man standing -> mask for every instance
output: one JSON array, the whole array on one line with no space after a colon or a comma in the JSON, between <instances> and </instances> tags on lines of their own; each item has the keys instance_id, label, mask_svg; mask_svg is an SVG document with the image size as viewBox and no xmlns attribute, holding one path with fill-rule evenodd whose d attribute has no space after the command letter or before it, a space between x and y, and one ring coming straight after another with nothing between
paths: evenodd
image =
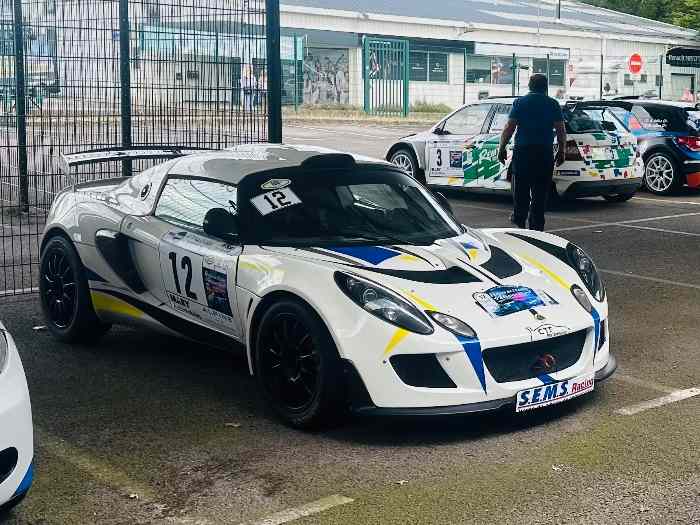
<instances>
[{"instance_id":1,"label":"man standing","mask_svg":"<svg viewBox=\"0 0 700 525\"><path fill-rule=\"evenodd\" d=\"M544 231L546 202L551 189L555 161L557 166L562 164L565 158L566 134L561 107L556 100L548 96L548 81L546 75L535 74L530 77L528 94L515 100L506 125L501 136L498 160L505 165L507 158L507 146L517 129L512 165L512 180L514 207L511 222L521 228L525 228L527 218L529 229ZM555 160L553 151L553 130L556 130L558 148Z\"/></svg>"}]
</instances>

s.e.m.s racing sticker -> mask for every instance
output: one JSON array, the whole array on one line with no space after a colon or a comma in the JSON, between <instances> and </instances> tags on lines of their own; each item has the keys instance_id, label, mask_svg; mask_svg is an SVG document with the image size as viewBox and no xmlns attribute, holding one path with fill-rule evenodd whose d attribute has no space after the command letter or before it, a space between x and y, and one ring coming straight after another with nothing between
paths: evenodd
<instances>
[{"instance_id":1,"label":"s.e.m.s racing sticker","mask_svg":"<svg viewBox=\"0 0 700 525\"><path fill-rule=\"evenodd\" d=\"M475 302L493 317L500 317L531 309L539 306L543 306L558 303L550 296L542 291L538 292L530 288L522 286L497 286L483 292L478 292L473 295Z\"/></svg>"}]
</instances>

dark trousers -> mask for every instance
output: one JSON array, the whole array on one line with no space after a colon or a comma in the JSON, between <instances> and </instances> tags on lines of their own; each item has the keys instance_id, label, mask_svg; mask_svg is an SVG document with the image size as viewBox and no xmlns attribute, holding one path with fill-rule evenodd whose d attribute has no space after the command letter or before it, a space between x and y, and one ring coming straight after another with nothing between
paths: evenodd
<instances>
[{"instance_id":1,"label":"dark trousers","mask_svg":"<svg viewBox=\"0 0 700 525\"><path fill-rule=\"evenodd\" d=\"M525 227L527 221L529 229L543 231L545 223L545 212L547 204L547 199L551 190L554 167L552 146L538 146L516 147L513 155L512 186L514 205L512 221L521 227Z\"/></svg>"}]
</instances>

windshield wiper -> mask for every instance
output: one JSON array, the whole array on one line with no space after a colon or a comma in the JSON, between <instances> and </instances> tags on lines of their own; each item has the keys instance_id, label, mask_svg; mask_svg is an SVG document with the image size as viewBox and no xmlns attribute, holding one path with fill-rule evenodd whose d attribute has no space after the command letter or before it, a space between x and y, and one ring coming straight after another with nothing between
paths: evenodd
<instances>
[{"instance_id":1,"label":"windshield wiper","mask_svg":"<svg viewBox=\"0 0 700 525\"><path fill-rule=\"evenodd\" d=\"M377 231L375 235L363 233L343 231L341 234L349 236L355 239L360 239L372 242L379 243L388 242L393 244L418 246L422 245L414 241ZM435 241L431 241L428 245L432 245Z\"/></svg>"}]
</instances>

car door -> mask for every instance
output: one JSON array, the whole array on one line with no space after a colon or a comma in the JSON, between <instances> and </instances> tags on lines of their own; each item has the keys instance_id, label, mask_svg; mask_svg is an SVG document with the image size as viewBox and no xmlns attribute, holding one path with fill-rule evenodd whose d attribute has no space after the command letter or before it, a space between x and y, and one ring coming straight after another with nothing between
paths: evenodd
<instances>
[{"instance_id":1,"label":"car door","mask_svg":"<svg viewBox=\"0 0 700 525\"><path fill-rule=\"evenodd\" d=\"M159 266L162 279L163 294L168 309L177 316L196 322L238 338L242 332L235 294L235 283L238 258L243 248L235 240L216 237L205 233L204 224L207 213L214 209L224 210L231 215L236 216L236 187L222 182L200 178L171 176L166 181L155 209L154 217L165 229L158 243Z\"/></svg>"},{"instance_id":2,"label":"car door","mask_svg":"<svg viewBox=\"0 0 700 525\"><path fill-rule=\"evenodd\" d=\"M427 184L469 186L478 185L479 141L486 121L494 105L490 104L478 104L464 107L451 115L436 128L427 145Z\"/></svg>"},{"instance_id":3,"label":"car door","mask_svg":"<svg viewBox=\"0 0 700 525\"><path fill-rule=\"evenodd\" d=\"M513 143L512 138L508 146L508 155L509 159L505 166L498 161L498 153L501 135L508 120L512 105L508 104L498 104L494 110L489 122L488 129L480 145L479 164L479 175L482 187L498 190L510 190L511 184L507 179L508 165L512 157Z\"/></svg>"}]
</instances>

